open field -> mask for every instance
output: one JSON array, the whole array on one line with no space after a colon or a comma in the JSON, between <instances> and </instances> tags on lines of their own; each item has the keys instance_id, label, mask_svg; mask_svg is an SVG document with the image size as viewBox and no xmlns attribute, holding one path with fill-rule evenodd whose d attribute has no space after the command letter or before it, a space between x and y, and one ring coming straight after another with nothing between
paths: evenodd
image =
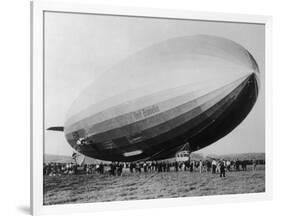
<instances>
[{"instance_id":1,"label":"open field","mask_svg":"<svg viewBox=\"0 0 281 216\"><path fill-rule=\"evenodd\" d=\"M101 202L108 201L133 200L161 198L186 197L195 196L229 194L265 192L265 174L264 165L259 165L256 171L251 171L227 172L225 178L220 178L218 174L204 173L184 171L174 172L176 171L157 173L158 172L146 173L130 173L126 172L121 176L114 176L94 174L90 175L76 175L54 176L44 176L44 205L71 203Z\"/></svg>"}]
</instances>

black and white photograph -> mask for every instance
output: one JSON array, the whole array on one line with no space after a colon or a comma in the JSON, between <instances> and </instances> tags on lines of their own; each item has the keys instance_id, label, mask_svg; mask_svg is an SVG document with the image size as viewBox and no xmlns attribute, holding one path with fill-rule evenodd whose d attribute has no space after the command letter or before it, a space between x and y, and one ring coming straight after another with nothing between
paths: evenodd
<instances>
[{"instance_id":1,"label":"black and white photograph","mask_svg":"<svg viewBox=\"0 0 281 216\"><path fill-rule=\"evenodd\" d=\"M54 11L45 11L43 17L43 120L43 205L71 204L192 197L238 194L266 193L265 175L266 171L265 118L265 25L258 23L234 22L168 18Z\"/></svg>"}]
</instances>

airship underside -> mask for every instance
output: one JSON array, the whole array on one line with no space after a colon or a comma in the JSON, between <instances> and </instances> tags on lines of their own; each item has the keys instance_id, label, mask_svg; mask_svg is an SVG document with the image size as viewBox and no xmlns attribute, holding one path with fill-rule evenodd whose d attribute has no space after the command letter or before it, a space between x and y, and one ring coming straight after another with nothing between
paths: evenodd
<instances>
[{"instance_id":1,"label":"airship underside","mask_svg":"<svg viewBox=\"0 0 281 216\"><path fill-rule=\"evenodd\" d=\"M243 47L229 40L217 37L200 35L173 39L150 47L137 53L113 68L105 75L84 91L74 103L65 122L64 129L65 136L70 145L79 152L87 156L103 160L114 161L157 160L172 157L187 144L190 152L198 150L211 144L228 134L245 119L257 100L258 92L258 66L251 54Z\"/></svg>"}]
</instances>

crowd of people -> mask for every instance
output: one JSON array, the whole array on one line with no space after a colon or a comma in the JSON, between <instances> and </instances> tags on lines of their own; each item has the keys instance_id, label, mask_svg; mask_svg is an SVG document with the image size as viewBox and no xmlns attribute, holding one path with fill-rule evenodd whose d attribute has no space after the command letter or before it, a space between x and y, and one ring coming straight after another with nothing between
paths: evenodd
<instances>
[{"instance_id":1,"label":"crowd of people","mask_svg":"<svg viewBox=\"0 0 281 216\"><path fill-rule=\"evenodd\" d=\"M79 165L75 163L44 163L43 170L44 175L51 176L64 175L87 174L92 174L96 173L101 174L107 174L115 176L119 176L123 174L125 170L130 173L164 172L168 172L172 171L176 172L180 171L199 172L201 173L206 172L210 172L214 174L219 174L221 178L226 176L226 172L237 171L244 171L249 170L249 165L251 170L256 170L257 164L261 164L265 161L249 160L235 160L213 159L209 160L192 160L180 162L176 161L172 162L166 161L153 161L133 162L129 163L119 162L106 163L92 164L87 164Z\"/></svg>"}]
</instances>

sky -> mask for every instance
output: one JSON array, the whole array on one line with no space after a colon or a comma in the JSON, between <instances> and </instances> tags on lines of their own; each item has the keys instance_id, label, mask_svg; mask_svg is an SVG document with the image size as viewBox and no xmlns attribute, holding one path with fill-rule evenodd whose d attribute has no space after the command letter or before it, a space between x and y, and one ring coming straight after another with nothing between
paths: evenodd
<instances>
[{"instance_id":1,"label":"sky","mask_svg":"<svg viewBox=\"0 0 281 216\"><path fill-rule=\"evenodd\" d=\"M197 152L204 154L225 154L234 153L265 152L265 89L264 85L265 61L265 25L257 24L235 23L166 19L100 15L45 12L45 128L52 126L63 126L70 106L82 91L95 80L101 76L112 67L122 60L142 49L162 41L175 37L199 34L206 34L223 37L234 41L246 48L254 57L259 65L260 73L260 88L258 100L252 110L244 121L230 133L218 141ZM71 155L73 150L64 138L64 134L52 131L45 131L45 154Z\"/></svg>"}]
</instances>

